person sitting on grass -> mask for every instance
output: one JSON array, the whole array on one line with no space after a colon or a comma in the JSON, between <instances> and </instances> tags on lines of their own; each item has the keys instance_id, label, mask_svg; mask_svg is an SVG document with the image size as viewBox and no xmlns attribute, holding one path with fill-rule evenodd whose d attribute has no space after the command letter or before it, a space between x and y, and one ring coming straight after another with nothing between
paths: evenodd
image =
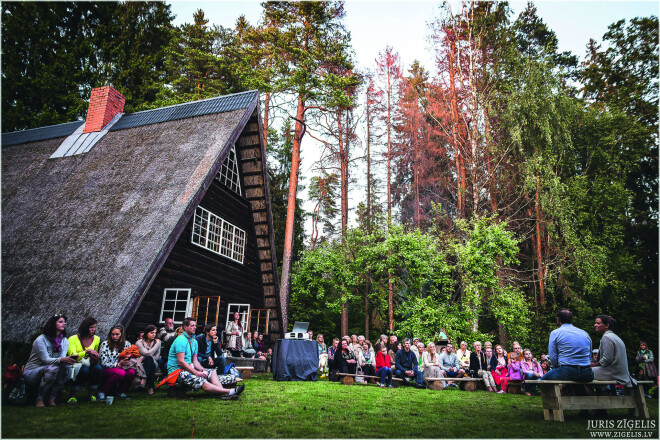
<instances>
[{"instance_id":1,"label":"person sitting on grass","mask_svg":"<svg viewBox=\"0 0 660 440\"><path fill-rule=\"evenodd\" d=\"M147 325L144 331L144 336L142 340L138 340L135 344L141 357L140 356L140 361L145 371L145 383L142 384L147 388L147 394L151 396L154 392L155 380L155 375L159 364L160 358L161 342L156 336L157 328L153 325Z\"/></svg>"},{"instance_id":2,"label":"person sitting on grass","mask_svg":"<svg viewBox=\"0 0 660 440\"><path fill-rule=\"evenodd\" d=\"M497 393L506 393L508 381L509 381L509 375L507 367L507 361L502 345L496 345L496 353L493 357L491 361L491 373L495 382L495 384L500 386L500 391Z\"/></svg>"},{"instance_id":3,"label":"person sitting on grass","mask_svg":"<svg viewBox=\"0 0 660 440\"><path fill-rule=\"evenodd\" d=\"M363 349L359 351L358 363L360 366L364 375L370 376L374 376L375 372L374 366L375 364L375 357L369 341L365 340L362 345Z\"/></svg>"},{"instance_id":4,"label":"person sitting on grass","mask_svg":"<svg viewBox=\"0 0 660 440\"><path fill-rule=\"evenodd\" d=\"M529 396L535 391L537 385L533 385L531 382L538 380L543 376L543 373L540 364L533 359L531 350L525 349L523 352L523 361L520 363L522 372L524 376L525 384L525 394Z\"/></svg>"},{"instance_id":5,"label":"person sitting on grass","mask_svg":"<svg viewBox=\"0 0 660 440\"><path fill-rule=\"evenodd\" d=\"M411 345L409 337L404 339L403 349L398 351L395 356L395 368L394 372L395 376L403 379L405 384L409 384L407 380L412 379L416 381L415 388L425 388L423 381L423 373L419 370L417 358L411 349Z\"/></svg>"},{"instance_id":6,"label":"person sitting on grass","mask_svg":"<svg viewBox=\"0 0 660 440\"><path fill-rule=\"evenodd\" d=\"M88 400L93 402L96 401L95 395L98 389L101 379L103 368L99 363L99 355L100 339L96 334L97 322L93 317L88 317L83 320L79 326L77 335L71 336L69 339L68 355L76 355L77 359L72 368L77 371L74 384L72 385L68 401L70 403L77 403L76 396L82 385L88 382Z\"/></svg>"},{"instance_id":7,"label":"person sitting on grass","mask_svg":"<svg viewBox=\"0 0 660 440\"><path fill-rule=\"evenodd\" d=\"M197 325L195 319L188 317L183 320L183 334L177 337L174 341L170 350L167 363L168 375L168 382L176 375L176 384L192 388L193 390L201 389L208 393L221 395L222 400L237 399L239 395L243 392L245 385L241 384L236 389L228 389L223 387L219 379L215 369L204 369L198 360L198 344L195 338L195 333Z\"/></svg>"},{"instance_id":8,"label":"person sitting on grass","mask_svg":"<svg viewBox=\"0 0 660 440\"><path fill-rule=\"evenodd\" d=\"M383 388L386 386L390 388L392 387L392 376L391 361L389 356L387 353L387 347L385 344L381 344L380 351L376 356L376 369L375 374L380 378L381 382L380 387Z\"/></svg>"},{"instance_id":9,"label":"person sitting on grass","mask_svg":"<svg viewBox=\"0 0 660 440\"><path fill-rule=\"evenodd\" d=\"M44 407L44 401L47 397L49 406L56 406L55 398L68 379L71 366L76 362L78 355L67 355L69 343L66 337L66 316L57 313L46 322L41 335L34 340L28 361L24 369L24 375L27 386L38 387L35 407Z\"/></svg>"},{"instance_id":10,"label":"person sitting on grass","mask_svg":"<svg viewBox=\"0 0 660 440\"><path fill-rule=\"evenodd\" d=\"M440 366L444 373L444 377L463 377L466 371L460 367L457 356L453 351L453 346L450 342L446 346L446 351L440 355ZM459 387L456 383L450 380L448 386Z\"/></svg>"},{"instance_id":11,"label":"person sitting on grass","mask_svg":"<svg viewBox=\"0 0 660 440\"><path fill-rule=\"evenodd\" d=\"M218 375L223 375L225 371L226 358L222 355L222 351L217 334L217 326L214 324L207 324L204 329L203 333L196 337L196 340L198 344L198 360L203 367L209 369L215 369Z\"/></svg>"},{"instance_id":12,"label":"person sitting on grass","mask_svg":"<svg viewBox=\"0 0 660 440\"><path fill-rule=\"evenodd\" d=\"M481 345L480 341L475 341L473 344L474 351L470 355L470 365L469 369L471 378L481 378L483 379L487 389L492 392L496 392L496 385L492 376L488 368L488 360L486 359L486 355L481 349Z\"/></svg>"},{"instance_id":13,"label":"person sitting on grass","mask_svg":"<svg viewBox=\"0 0 660 440\"><path fill-rule=\"evenodd\" d=\"M321 378L325 378L328 371L328 352L326 344L324 343L324 339L323 334L319 333L317 336L317 353L319 360L319 369L322 375Z\"/></svg>"},{"instance_id":14,"label":"person sitting on grass","mask_svg":"<svg viewBox=\"0 0 660 440\"><path fill-rule=\"evenodd\" d=\"M444 377L444 373L440 366L440 361L439 356L436 352L436 347L434 343L430 342L426 350L422 351L422 359L421 370L423 374L423 379L434 378L439 378Z\"/></svg>"},{"instance_id":15,"label":"person sitting on grass","mask_svg":"<svg viewBox=\"0 0 660 440\"><path fill-rule=\"evenodd\" d=\"M120 353L131 346L130 342L125 340L124 329L123 325L117 324L110 329L107 340L102 342L100 346L100 361L103 368L103 384L100 388L98 395L100 400L105 400L107 394L116 387L120 399L128 399L126 392L131 384L136 375L136 370L129 367L131 361L127 358L119 359Z\"/></svg>"}]
</instances>

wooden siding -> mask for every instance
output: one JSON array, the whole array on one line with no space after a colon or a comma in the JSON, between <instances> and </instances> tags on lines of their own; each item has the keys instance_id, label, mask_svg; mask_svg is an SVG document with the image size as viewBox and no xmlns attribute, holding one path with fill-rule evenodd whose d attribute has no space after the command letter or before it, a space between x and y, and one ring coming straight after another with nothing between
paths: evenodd
<instances>
[{"instance_id":1,"label":"wooden siding","mask_svg":"<svg viewBox=\"0 0 660 440\"><path fill-rule=\"evenodd\" d=\"M280 337L277 267L273 253L272 230L272 220L267 197L269 196L264 180L266 172L262 157L262 147L259 136L259 122L256 109L236 143L242 185L244 196L240 196L214 179L199 205L247 232L244 264L238 263L191 243L192 219L187 224L130 323L128 333L132 336L151 322L158 325L164 289L169 288L191 289L191 297L220 295L221 299L219 326L225 326L227 303L248 303L253 308L271 308L269 330L271 338Z\"/></svg>"}]
</instances>

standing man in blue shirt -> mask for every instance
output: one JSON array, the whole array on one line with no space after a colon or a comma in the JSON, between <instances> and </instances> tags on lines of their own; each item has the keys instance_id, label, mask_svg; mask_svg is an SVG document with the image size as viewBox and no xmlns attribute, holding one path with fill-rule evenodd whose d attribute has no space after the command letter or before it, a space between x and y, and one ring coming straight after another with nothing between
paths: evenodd
<instances>
[{"instance_id":1,"label":"standing man in blue shirt","mask_svg":"<svg viewBox=\"0 0 660 440\"><path fill-rule=\"evenodd\" d=\"M183 321L183 328L184 332L175 339L170 349L167 364L168 375L179 369L182 370L179 374L176 381L177 385L184 385L195 390L200 388L205 391L212 394L220 394L222 399L237 399L239 394L242 392L245 386L241 385L234 389L227 389L222 386L215 370L216 369L204 369L199 362L197 357L198 353L198 344L195 338L196 324L195 319L187 317Z\"/></svg>"},{"instance_id":2,"label":"standing man in blue shirt","mask_svg":"<svg viewBox=\"0 0 660 440\"><path fill-rule=\"evenodd\" d=\"M560 309L557 314L557 322L560 327L552 331L549 338L548 357L553 368L540 379L543 380L569 380L581 382L590 382L595 377L590 366L591 361L592 341L586 332L572 325L573 316L569 309Z\"/></svg>"}]
</instances>

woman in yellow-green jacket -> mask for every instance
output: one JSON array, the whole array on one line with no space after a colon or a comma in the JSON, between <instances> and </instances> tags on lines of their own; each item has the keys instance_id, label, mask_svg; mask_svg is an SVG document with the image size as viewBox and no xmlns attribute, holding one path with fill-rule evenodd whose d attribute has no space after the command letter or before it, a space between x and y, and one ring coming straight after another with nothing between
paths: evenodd
<instances>
[{"instance_id":1,"label":"woman in yellow-green jacket","mask_svg":"<svg viewBox=\"0 0 660 440\"><path fill-rule=\"evenodd\" d=\"M78 356L77 360L72 369L74 381L68 401L69 403L73 403L77 402L76 395L82 385L88 382L88 398L92 401L96 400L95 394L100 384L103 369L99 362L99 353L100 339L96 334L97 322L93 317L88 317L83 320L78 329L77 334L69 338L69 346L67 354Z\"/></svg>"}]
</instances>

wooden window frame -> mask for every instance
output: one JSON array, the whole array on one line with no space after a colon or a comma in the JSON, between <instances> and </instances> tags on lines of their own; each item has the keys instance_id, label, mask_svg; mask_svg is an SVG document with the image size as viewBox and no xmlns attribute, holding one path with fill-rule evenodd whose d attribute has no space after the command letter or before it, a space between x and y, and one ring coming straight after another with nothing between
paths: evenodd
<instances>
[{"instance_id":1,"label":"wooden window frame","mask_svg":"<svg viewBox=\"0 0 660 440\"><path fill-rule=\"evenodd\" d=\"M177 293L175 301L175 308L172 310L167 310L167 312L171 312L175 324L182 324L183 321L178 321L174 320L174 316L175 317L178 310L177 310L176 306L179 302L183 302L183 300L179 300L179 292L187 292L186 305L186 311L185 315L186 317L191 315L191 311L192 303L190 299L192 291L192 289L188 288L165 288L163 292L163 297L161 307L160 318L159 322L164 323L163 315L166 311L165 308L165 304L168 291L176 291Z\"/></svg>"},{"instance_id":2,"label":"wooden window frame","mask_svg":"<svg viewBox=\"0 0 660 440\"><path fill-rule=\"evenodd\" d=\"M242 197L242 190L241 186L238 162L238 157L235 145L233 145L227 157L221 166L220 169L216 175L215 179Z\"/></svg>"},{"instance_id":3,"label":"wooden window frame","mask_svg":"<svg viewBox=\"0 0 660 440\"><path fill-rule=\"evenodd\" d=\"M191 243L243 265L245 249L247 235L245 231L227 221L210 211L200 206L197 206L193 220L191 236Z\"/></svg>"}]
</instances>

